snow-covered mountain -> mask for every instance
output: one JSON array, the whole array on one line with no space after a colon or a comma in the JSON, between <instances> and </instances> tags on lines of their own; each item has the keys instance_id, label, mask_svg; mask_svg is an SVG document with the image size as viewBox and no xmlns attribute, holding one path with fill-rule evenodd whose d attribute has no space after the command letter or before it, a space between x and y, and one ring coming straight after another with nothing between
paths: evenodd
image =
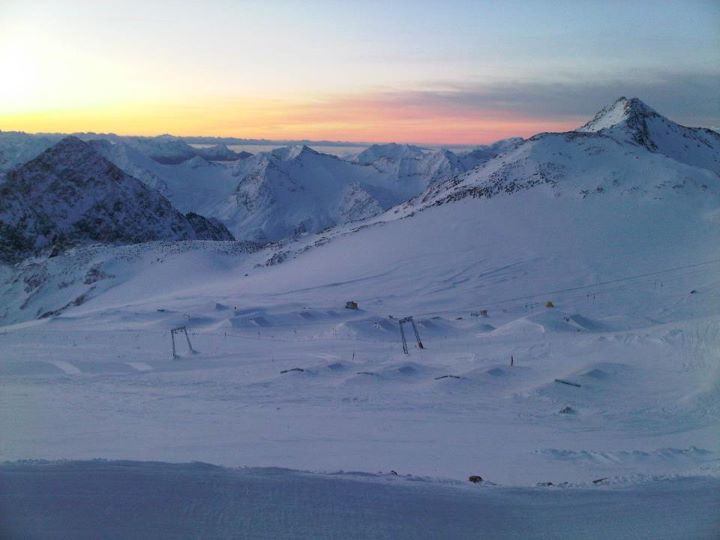
<instances>
[{"instance_id":1,"label":"snow-covered mountain","mask_svg":"<svg viewBox=\"0 0 720 540\"><path fill-rule=\"evenodd\" d=\"M0 252L5 260L13 260L51 245L65 246L94 242L118 244L144 242L152 240L185 240L189 239L232 240L232 236L222 224L210 221L198 215L186 216L176 210L166 198L106 160L88 144L73 136L63 139L36 158L9 173L6 180L0 187Z\"/></svg>"},{"instance_id":2,"label":"snow-covered mountain","mask_svg":"<svg viewBox=\"0 0 720 540\"><path fill-rule=\"evenodd\" d=\"M277 240L308 232L317 232L326 228L374 216L423 192L429 186L452 177L490 159L516 143L501 142L497 147L488 147L460 155L447 150L431 150L404 144L374 145L348 160L315 151L306 146L286 147L245 159L234 165L234 173L240 180L233 194L214 208L204 207L202 212L217 217L227 224L237 237L252 240Z\"/></svg>"},{"instance_id":3,"label":"snow-covered mountain","mask_svg":"<svg viewBox=\"0 0 720 540\"><path fill-rule=\"evenodd\" d=\"M642 146L651 151L660 153L685 164L705 168L720 174L720 134L709 129L685 127L669 120L638 99L621 97L617 101L601 110L594 118L577 131L587 133L598 133L612 138L620 142L627 142Z\"/></svg>"},{"instance_id":4,"label":"snow-covered mountain","mask_svg":"<svg viewBox=\"0 0 720 540\"><path fill-rule=\"evenodd\" d=\"M704 173L685 175L676 169L681 164L719 174L720 135L708 129L683 127L667 119L637 99L622 98L604 109L579 130L562 134L540 134L528 140L510 139L462 153L397 144L374 145L347 160L317 152L305 146L287 147L256 155L236 154L222 145L198 150L177 137L163 136L151 138L107 136L89 141L105 158L167 197L177 209L219 219L239 238L261 242L275 241L374 216L420 194L421 204L432 204L469 195L482 196L522 189L542 183L563 183L563 178L572 178L577 193L584 197L611 189L652 191L651 181L678 190L695 182L710 190L714 182ZM53 142L53 137L33 137L22 134L0 134L0 147L7 163L13 163ZM417 210L417 200L409 206Z\"/></svg>"},{"instance_id":5,"label":"snow-covered mountain","mask_svg":"<svg viewBox=\"0 0 720 540\"><path fill-rule=\"evenodd\" d=\"M519 137L504 139L491 144L478 146L471 150L463 152L456 152L457 156L461 163L465 172L485 162L511 150L520 145L525 140Z\"/></svg>"},{"instance_id":6,"label":"snow-covered mountain","mask_svg":"<svg viewBox=\"0 0 720 540\"><path fill-rule=\"evenodd\" d=\"M110 160L125 153L133 157L120 157L121 163L115 163L122 168L125 166L134 167L136 172L152 169L153 165L147 162L148 159L157 164L174 165L199 157L208 161L231 162L251 156L249 152L235 152L223 144L201 147L194 147L188 144L181 138L168 135L153 137L135 137L106 134L82 133L73 135L87 142L95 142L107 153ZM61 134L30 134L19 132L0 132L0 182L5 173L37 156L66 136ZM107 149L117 146L111 152ZM132 171L125 172L135 175Z\"/></svg>"},{"instance_id":7,"label":"snow-covered mountain","mask_svg":"<svg viewBox=\"0 0 720 540\"><path fill-rule=\"evenodd\" d=\"M436 181L446 179L463 170L455 154L449 151L431 150L412 145L390 143L373 145L361 152L354 158L355 162L375 168L381 174L395 179L400 183L405 184L420 192Z\"/></svg>"},{"instance_id":8,"label":"snow-covered mountain","mask_svg":"<svg viewBox=\"0 0 720 540\"><path fill-rule=\"evenodd\" d=\"M45 150L60 140L63 136L55 135L35 135L19 132L8 132L0 131L0 182L2 182L5 174L12 169L36 157Z\"/></svg>"},{"instance_id":9,"label":"snow-covered mountain","mask_svg":"<svg viewBox=\"0 0 720 540\"><path fill-rule=\"evenodd\" d=\"M468 196L486 198L528 189L540 185L548 185L559 195L586 197L602 195L607 192L637 194L652 198L670 197L672 193L700 192L715 198L720 192L720 174L717 169L720 158L720 135L708 129L683 127L660 115L637 99L622 98L597 114L593 120L578 130L565 133L545 133L534 136L508 152L486 162L472 171L431 187L420 197L406 206L414 209L458 200Z\"/></svg>"},{"instance_id":10,"label":"snow-covered mountain","mask_svg":"<svg viewBox=\"0 0 720 540\"><path fill-rule=\"evenodd\" d=\"M352 158L354 162L373 167L382 175L391 178L401 185L407 186L408 191L420 192L432 184L442 181L469 170L516 146L523 139L506 139L490 145L479 146L470 151L458 153L445 149L429 149L412 145L391 143L372 145Z\"/></svg>"},{"instance_id":11,"label":"snow-covered mountain","mask_svg":"<svg viewBox=\"0 0 720 540\"><path fill-rule=\"evenodd\" d=\"M238 152L233 151L224 144L218 144L206 147L195 147L194 150L197 155L209 161L235 161L239 159L244 159L251 156L252 154L246 151Z\"/></svg>"},{"instance_id":12,"label":"snow-covered mountain","mask_svg":"<svg viewBox=\"0 0 720 540\"><path fill-rule=\"evenodd\" d=\"M167 186L163 171L168 170L174 170L176 167L161 164L134 146L119 140L112 142L107 139L91 139L86 141L90 145L101 155L106 159L130 175L140 180L150 187L159 191L167 197Z\"/></svg>"},{"instance_id":13,"label":"snow-covered mountain","mask_svg":"<svg viewBox=\"0 0 720 540\"><path fill-rule=\"evenodd\" d=\"M160 163L167 164L174 164L181 163L198 155L195 149L181 139L170 135L162 135L157 137L122 137L122 142L138 150L149 157Z\"/></svg>"},{"instance_id":14,"label":"snow-covered mountain","mask_svg":"<svg viewBox=\"0 0 720 540\"><path fill-rule=\"evenodd\" d=\"M169 135L163 135L154 137L121 137L115 136L108 139L114 142L120 142L130 146L159 163L172 165L182 163L199 156L209 161L233 161L250 156L247 152L236 153L223 144L219 144L207 147L193 147L180 137Z\"/></svg>"},{"instance_id":15,"label":"snow-covered mountain","mask_svg":"<svg viewBox=\"0 0 720 540\"><path fill-rule=\"evenodd\" d=\"M299 145L281 148L237 160L229 165L205 162L195 158L177 166L155 165L131 156L126 152L121 157L116 148L107 154L115 163L160 189L178 207L186 211L194 211L221 219L238 238L257 241L275 241L373 216L420 193L432 183L449 178L488 158L459 157L448 151L431 151L408 145L374 145L351 160L346 160Z\"/></svg>"},{"instance_id":16,"label":"snow-covered mountain","mask_svg":"<svg viewBox=\"0 0 720 540\"><path fill-rule=\"evenodd\" d=\"M82 134L80 138L91 144L104 157L126 172L162 193L177 209L220 219L238 238L256 241L275 241L376 215L423 192L429 185L443 181L483 163L518 144L519 139L511 139L460 153L401 144L374 145L357 155L344 159L314 151L303 145L280 148L253 156L245 152L237 153L222 145L200 148L191 147L180 138L167 135L156 137L123 137L115 135ZM0 157L5 156L0 171L10 169L35 156L60 139L55 135L44 137L21 134L0 134Z\"/></svg>"},{"instance_id":17,"label":"snow-covered mountain","mask_svg":"<svg viewBox=\"0 0 720 540\"><path fill-rule=\"evenodd\" d=\"M271 239L317 231L334 224L352 221L320 235L309 234L298 241L269 249L263 263L286 261L281 267L299 268L281 279L295 282L294 273L317 284L332 281L335 274L372 274L381 264L409 270L398 275L399 299L414 290L443 291L439 298L428 297L423 306L467 304L468 309L479 299L476 292L460 293L439 285L462 265L470 277L461 283L485 283L482 269L506 264L517 268L514 279L498 281L498 290L492 292L479 285L489 298L517 296L534 289L571 287L592 281L593 276L618 276L627 268L671 266L678 261L697 261L719 253L711 239L717 237L720 212L720 177L709 169L690 165L683 151L687 136L707 131L684 128L665 141L677 159L623 136L607 133L614 124L597 131L544 133L513 145L512 149L453 179L431 185L424 193L381 214L397 195L387 188L388 177L378 176L375 167L351 163L302 147L289 147L243 160L235 165L237 188L224 176L228 170L220 165L214 194L203 203L226 222L231 222L249 238ZM452 257L441 257L425 270L408 267L403 261L412 259L428 246L446 246ZM343 290L347 298L367 298L382 294L383 280L374 285ZM206 192L198 186L180 192L180 186L193 185L182 179L168 190L189 200ZM225 189L225 207L215 205ZM544 277L538 281L520 277L534 274ZM200 162L195 164L205 170L216 165ZM659 119L672 128L671 120ZM329 263L347 259L348 264Z\"/></svg>"},{"instance_id":18,"label":"snow-covered mountain","mask_svg":"<svg viewBox=\"0 0 720 540\"><path fill-rule=\"evenodd\" d=\"M367 218L405 200L407 191L390 184L385 177L377 174L372 168L348 162L334 156L317 152L306 146L295 146L282 148L246 159L236 165L234 173L239 180L231 196L224 200L210 214L230 224L230 228L241 238L252 240L277 240L308 232L316 232L335 225Z\"/></svg>"},{"instance_id":19,"label":"snow-covered mountain","mask_svg":"<svg viewBox=\"0 0 720 540\"><path fill-rule=\"evenodd\" d=\"M164 195L182 212L192 212L219 219L229 227L238 238L265 241L279 240L304 232L315 232L334 225L375 215L419 193L422 189L407 183L396 182L372 168L344 161L334 156L317 152L305 146L285 147L253 156L242 152L234 161L209 160L199 154L189 158L181 151L189 147L171 138L140 139L113 137L87 140L104 158ZM200 153L207 153L209 158L217 158L213 150L208 153L203 149L191 149ZM165 152L164 157L155 152L158 148Z\"/></svg>"}]
</instances>

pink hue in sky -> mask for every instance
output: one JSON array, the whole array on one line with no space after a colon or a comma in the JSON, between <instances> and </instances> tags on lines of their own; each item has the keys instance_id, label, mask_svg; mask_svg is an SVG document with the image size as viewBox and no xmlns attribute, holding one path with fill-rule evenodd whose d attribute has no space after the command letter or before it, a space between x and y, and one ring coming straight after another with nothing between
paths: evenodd
<instances>
[{"instance_id":1,"label":"pink hue in sky","mask_svg":"<svg viewBox=\"0 0 720 540\"><path fill-rule=\"evenodd\" d=\"M713 127L720 122L718 103L720 14L717 1L693 0L674 2L608 0L535 2L482 2L475 0L303 0L204 0L125 0L118 2L91 0L0 0L0 119L0 130L75 132L86 131L149 135L164 133L278 139L323 139L377 142L386 141L449 144L485 143L501 138L572 129L586 122L598 109L623 95L637 96L683 123Z\"/></svg>"},{"instance_id":2,"label":"pink hue in sky","mask_svg":"<svg viewBox=\"0 0 720 540\"><path fill-rule=\"evenodd\" d=\"M413 99L411 95L393 94L367 94L350 97L325 98L311 103L278 107L275 113L264 118L264 125L255 126L262 136L283 133L283 137L376 142L397 141L428 144L463 144L486 143L513 136L529 136L544 131L567 131L582 125L588 118L566 119L540 118L507 111L466 107L457 107ZM232 132L242 131L242 125L229 127Z\"/></svg>"}]
</instances>

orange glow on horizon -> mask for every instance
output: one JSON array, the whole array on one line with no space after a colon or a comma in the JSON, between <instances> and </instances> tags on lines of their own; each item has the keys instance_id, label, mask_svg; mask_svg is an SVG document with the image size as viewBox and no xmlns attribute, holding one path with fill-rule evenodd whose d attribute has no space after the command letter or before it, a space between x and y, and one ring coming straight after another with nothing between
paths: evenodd
<instances>
[{"instance_id":1,"label":"orange glow on horizon","mask_svg":"<svg viewBox=\"0 0 720 540\"><path fill-rule=\"evenodd\" d=\"M282 100L221 100L210 103L180 104L131 104L8 114L0 114L0 130L35 132L91 132L149 136L169 133L180 136L210 136L283 140L301 139L358 142L399 142L429 144L482 144L513 136L527 137L543 131L566 131L583 124L584 118L565 121L520 116L505 112L474 110L455 110L369 95L352 98L327 99L306 103L294 103Z\"/></svg>"}]
</instances>

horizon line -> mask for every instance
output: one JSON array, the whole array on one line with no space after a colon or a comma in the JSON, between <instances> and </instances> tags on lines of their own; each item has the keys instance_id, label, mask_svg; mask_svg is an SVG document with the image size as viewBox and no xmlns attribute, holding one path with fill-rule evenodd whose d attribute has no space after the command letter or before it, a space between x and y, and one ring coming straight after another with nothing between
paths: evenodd
<instances>
[{"instance_id":1,"label":"horizon line","mask_svg":"<svg viewBox=\"0 0 720 540\"><path fill-rule=\"evenodd\" d=\"M318 139L275 139L214 135L178 135L167 132L149 135L143 135L127 133L87 131L74 131L70 132L52 131L40 131L8 130L0 129L0 134L7 133L14 133L35 136L89 136L94 135L99 137L106 136L137 138L148 138L171 137L179 139L215 139L219 141L223 139L233 139L241 142L228 144L247 145L270 143L301 144L309 143L318 145L355 146L366 146L392 144L401 144L421 147L426 146L452 146L456 147L473 146L486 146L501 141L511 139L521 139L526 140L531 137L544 133L566 133L564 132L541 131L528 137L517 135L496 139L489 143L476 142L472 143L428 142L405 141L399 140L369 141L336 140Z\"/></svg>"}]
</instances>

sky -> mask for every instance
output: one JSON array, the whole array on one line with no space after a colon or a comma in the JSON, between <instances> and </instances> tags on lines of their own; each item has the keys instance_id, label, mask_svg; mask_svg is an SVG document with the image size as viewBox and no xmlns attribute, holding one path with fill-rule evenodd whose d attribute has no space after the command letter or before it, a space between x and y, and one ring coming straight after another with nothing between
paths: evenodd
<instances>
[{"instance_id":1,"label":"sky","mask_svg":"<svg viewBox=\"0 0 720 540\"><path fill-rule=\"evenodd\" d=\"M486 143L506 137L572 129L586 122L598 110L621 96L638 97L676 122L719 129L720 123L720 1L542 1L304 0L233 1L229 0L0 0L0 130L39 132L110 132L141 135L159 134L232 136L245 138L300 139L447 144Z\"/></svg>"}]
</instances>

